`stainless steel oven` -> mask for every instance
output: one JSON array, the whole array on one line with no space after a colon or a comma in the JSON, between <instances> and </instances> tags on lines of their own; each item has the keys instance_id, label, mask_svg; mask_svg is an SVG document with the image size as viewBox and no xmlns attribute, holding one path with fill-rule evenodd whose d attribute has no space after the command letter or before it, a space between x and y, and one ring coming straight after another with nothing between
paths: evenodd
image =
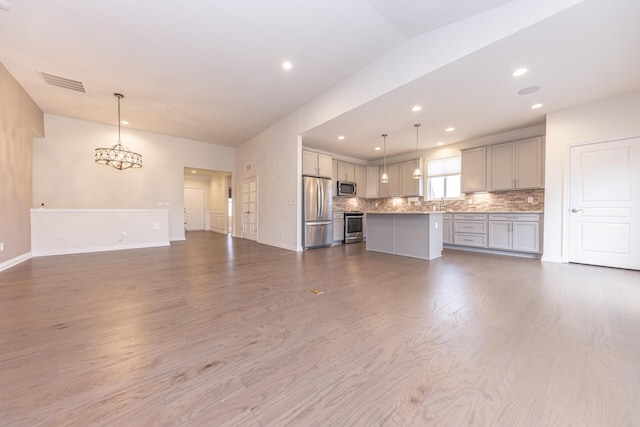
<instances>
[{"instance_id":1,"label":"stainless steel oven","mask_svg":"<svg viewBox=\"0 0 640 427\"><path fill-rule=\"evenodd\" d=\"M364 234L363 225L363 220L364 214L361 212L344 212L344 239L343 241L345 244L352 243L362 242Z\"/></svg>"}]
</instances>

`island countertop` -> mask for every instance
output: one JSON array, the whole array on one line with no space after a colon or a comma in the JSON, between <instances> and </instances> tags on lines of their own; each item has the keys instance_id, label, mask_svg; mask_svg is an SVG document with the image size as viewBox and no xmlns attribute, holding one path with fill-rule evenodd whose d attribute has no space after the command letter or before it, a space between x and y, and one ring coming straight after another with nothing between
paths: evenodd
<instances>
[{"instance_id":1,"label":"island countertop","mask_svg":"<svg viewBox=\"0 0 640 427\"><path fill-rule=\"evenodd\" d=\"M441 211L405 211L401 212L385 211L371 211L369 212L364 212L368 215L422 215L443 214L447 212Z\"/></svg>"}]
</instances>

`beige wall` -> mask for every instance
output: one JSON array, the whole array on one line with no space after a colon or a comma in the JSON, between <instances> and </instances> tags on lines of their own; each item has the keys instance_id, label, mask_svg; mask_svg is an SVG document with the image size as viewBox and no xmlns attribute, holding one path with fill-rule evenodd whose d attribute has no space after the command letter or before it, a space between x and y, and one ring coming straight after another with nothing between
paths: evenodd
<instances>
[{"instance_id":1,"label":"beige wall","mask_svg":"<svg viewBox=\"0 0 640 427\"><path fill-rule=\"evenodd\" d=\"M18 257L29 254L31 250L30 223L30 210L32 203L32 146L33 136L44 136L43 113L24 90L0 63L0 240L4 245L4 249L0 254L0 265Z\"/></svg>"}]
</instances>

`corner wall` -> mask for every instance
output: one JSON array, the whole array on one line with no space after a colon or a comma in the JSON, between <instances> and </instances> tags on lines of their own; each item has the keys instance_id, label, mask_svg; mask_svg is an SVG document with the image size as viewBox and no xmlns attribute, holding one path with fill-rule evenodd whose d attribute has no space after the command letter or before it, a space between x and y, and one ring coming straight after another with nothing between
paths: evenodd
<instances>
[{"instance_id":1,"label":"corner wall","mask_svg":"<svg viewBox=\"0 0 640 427\"><path fill-rule=\"evenodd\" d=\"M33 136L44 136L43 113L29 96L2 64L0 64L0 237L4 250L0 252L0 271L29 257L31 249L30 211L32 200L32 149Z\"/></svg>"},{"instance_id":2,"label":"corner wall","mask_svg":"<svg viewBox=\"0 0 640 427\"><path fill-rule=\"evenodd\" d=\"M640 91L549 114L547 118L545 172L545 201L544 246L543 261L568 262L565 239L567 223L566 213L570 207L566 203L568 176L568 153L570 145L607 141L640 136Z\"/></svg>"}]
</instances>

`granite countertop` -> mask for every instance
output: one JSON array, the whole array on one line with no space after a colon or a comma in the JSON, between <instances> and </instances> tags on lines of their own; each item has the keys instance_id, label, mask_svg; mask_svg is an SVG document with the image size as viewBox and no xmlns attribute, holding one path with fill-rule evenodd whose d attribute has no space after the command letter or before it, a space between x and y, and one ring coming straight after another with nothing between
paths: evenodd
<instances>
[{"instance_id":1,"label":"granite countertop","mask_svg":"<svg viewBox=\"0 0 640 427\"><path fill-rule=\"evenodd\" d=\"M451 214L471 214L475 213L482 214L542 214L545 212L541 211L447 211L444 213Z\"/></svg>"},{"instance_id":2,"label":"granite countertop","mask_svg":"<svg viewBox=\"0 0 640 427\"><path fill-rule=\"evenodd\" d=\"M443 214L447 212L441 211L403 211L399 212L391 211L367 211L366 214L385 215L420 215L439 214Z\"/></svg>"},{"instance_id":3,"label":"granite countertop","mask_svg":"<svg viewBox=\"0 0 640 427\"><path fill-rule=\"evenodd\" d=\"M366 211L365 214L431 214L435 213L448 214L509 214L513 215L522 214L543 214L543 211Z\"/></svg>"}]
</instances>

